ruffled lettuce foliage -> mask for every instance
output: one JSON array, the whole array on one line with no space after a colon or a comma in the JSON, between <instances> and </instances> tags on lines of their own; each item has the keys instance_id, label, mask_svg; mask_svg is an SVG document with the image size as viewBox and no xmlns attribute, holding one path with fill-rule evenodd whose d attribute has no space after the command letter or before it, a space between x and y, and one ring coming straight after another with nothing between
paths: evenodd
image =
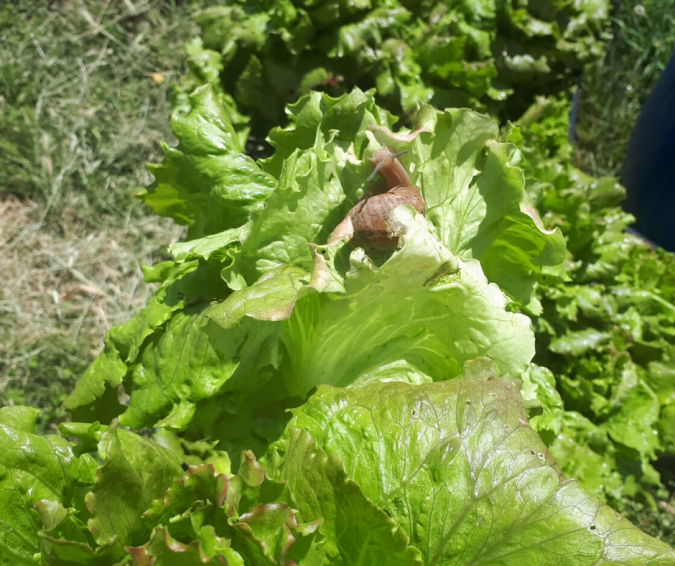
<instances>
[{"instance_id":1,"label":"ruffled lettuce foliage","mask_svg":"<svg viewBox=\"0 0 675 566\"><path fill-rule=\"evenodd\" d=\"M37 436L31 432L38 411L25 407L0 408L0 462L2 489L0 532L0 563L14 566L36 564L63 566L75 564L98 566L129 564L136 566L227 564L234 566L289 563L285 559L302 557L305 539L311 540L318 524L300 524L292 510L283 502L285 486L267 478L251 452L244 452L238 474L229 476L216 470L212 464L198 464L183 470L177 454L148 439L115 426L107 427L98 424L69 423L59 426L63 435ZM69 442L64 436L79 439L78 443Z\"/></svg>"},{"instance_id":2,"label":"ruffled lettuce foliage","mask_svg":"<svg viewBox=\"0 0 675 566\"><path fill-rule=\"evenodd\" d=\"M585 63L601 56L608 9L607 0L544 2L477 0L459 2L372 0L318 2L314 0L247 0L205 10L195 18L202 33L185 48L192 73L184 86L184 94L202 84L211 83L233 113L234 125L244 138L247 134L246 115L254 116L254 129L264 134L270 126L285 123L284 106L312 90L322 90L334 96L351 91L352 87L377 88L377 103L397 114L412 114L420 103L430 103L438 108L467 107L480 111L519 116L536 94L561 91Z\"/></svg>"},{"instance_id":3,"label":"ruffled lettuce foliage","mask_svg":"<svg viewBox=\"0 0 675 566\"><path fill-rule=\"evenodd\" d=\"M70 423L61 425L61 433L79 440L76 444L58 436L37 436L30 431L37 411L18 407L0 409L0 462L3 486L0 558L2 564L176 566L229 564L233 566L363 564L419 566L426 564L468 564L671 565L675 560L675 551L644 533L561 473L523 413L519 381L500 376L495 363L483 358L467 363L461 379L432 383L376 382L353 388L320 387L305 405L297 408L283 433L259 462L249 450L242 453L238 474L220 473L211 463L182 468L177 454L146 438L111 425ZM29 468L27 462L39 462L42 466Z\"/></svg>"},{"instance_id":4,"label":"ruffled lettuce foliage","mask_svg":"<svg viewBox=\"0 0 675 566\"><path fill-rule=\"evenodd\" d=\"M653 505L650 493L659 483L659 476L650 463L660 455L673 455L675 451L675 256L661 249L656 250L625 230L632 222L632 217L619 208L625 190L612 178L593 179L572 166L573 151L567 142L567 103L553 99L541 99L527 112L517 126L506 132L507 138L517 143L523 153L528 192L548 227L560 227L567 241L566 271L571 281L537 288L543 307L542 317L536 318L537 352L535 360L553 371L566 410L563 430L551 446L552 453L567 475L580 479L584 485L620 508L622 497L641 499Z\"/></svg>"},{"instance_id":5,"label":"ruffled lettuce foliage","mask_svg":"<svg viewBox=\"0 0 675 566\"><path fill-rule=\"evenodd\" d=\"M269 134L277 153L259 165L238 153L239 146L208 85L191 95L192 111L175 131L180 143L155 170L158 180L143 198L157 211L189 224L189 240L171 247L175 260L147 269L146 279L159 283L158 293L134 319L108 332L105 350L87 371L65 404L77 419L106 421L118 415L120 424L136 429L161 427L184 433L187 438L216 438L225 450L253 449L259 455L283 424L283 408L302 401L316 385L344 386L387 378L419 383L445 380L458 376L465 361L482 355L490 357L503 373L519 376L528 370L535 348L530 319L513 311L515 304L536 313L541 308L532 293L537 280L563 280L564 240L559 230L546 231L524 195L525 179L517 164L519 155L512 144L497 142L498 128L490 119L467 110L438 111L427 108L416 131L392 133L393 118L375 105L372 94L356 91L337 99L314 92L289 109L293 124ZM381 146L410 150L403 161L426 200L427 218L400 207L392 217L392 231L400 236L401 248L386 258L371 258L348 243L327 248L328 236L371 185L369 156ZM232 174L234 190L243 200L264 185L274 190L244 224L238 206L211 217L210 199L217 200ZM228 164L239 156L247 165L247 183ZM178 152L192 175L180 175L173 156ZM119 387L130 397L127 406L119 403ZM538 391L539 372L535 372L530 392ZM547 397L544 405L553 412L556 399ZM192 223L184 211L194 204Z\"/></svg>"},{"instance_id":6,"label":"ruffled lettuce foliage","mask_svg":"<svg viewBox=\"0 0 675 566\"><path fill-rule=\"evenodd\" d=\"M564 430L566 415L551 372L532 364L536 339L529 316L544 312L535 294L538 283L564 280L565 245L560 230L547 231L527 197L520 153L511 142L499 143L496 124L472 111L423 109L416 130L392 133L393 118L376 106L372 94L357 90L338 99L314 92L289 109L292 125L269 134L277 153L259 164L242 156L238 138L209 86L191 95L192 110L175 130L180 143L155 170L158 180L143 198L160 212L190 226L188 241L170 247L174 259L146 269L146 279L157 283L157 293L134 319L109 331L103 353L91 365L66 403L75 421L60 425L60 435L36 436L32 431L36 411L19 407L0 409L0 564L93 565L195 565L470 564L669 565L675 563L675 551L640 531L560 471L538 433L550 438ZM326 246L327 238L357 200L370 190L368 157L383 145L409 151L402 160L426 200L426 217L403 205L386 219L399 247L373 258L344 240Z\"/></svg>"}]
</instances>

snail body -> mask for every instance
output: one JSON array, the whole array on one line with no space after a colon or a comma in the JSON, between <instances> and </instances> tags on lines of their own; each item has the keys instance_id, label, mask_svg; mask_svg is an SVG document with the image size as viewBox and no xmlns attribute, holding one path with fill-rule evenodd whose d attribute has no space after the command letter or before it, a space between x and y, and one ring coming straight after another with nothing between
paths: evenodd
<instances>
[{"instance_id":1,"label":"snail body","mask_svg":"<svg viewBox=\"0 0 675 566\"><path fill-rule=\"evenodd\" d=\"M335 243L341 239L351 239L355 245L371 251L384 250L397 247L398 237L393 237L386 224L386 216L399 206L405 204L411 206L421 214L425 214L425 205L420 191L412 185L407 171L398 158L406 152L394 153L386 146L376 151L370 160L373 165L373 172L369 178L370 181L379 173L384 179L387 188L386 192L370 196L358 202L350 211L345 219L334 231L329 240L329 244Z\"/></svg>"},{"instance_id":2,"label":"snail body","mask_svg":"<svg viewBox=\"0 0 675 566\"><path fill-rule=\"evenodd\" d=\"M423 215L425 210L424 202L420 193L413 185L399 185L382 194L375 195L365 199L357 204L350 212L351 219L354 230L353 244L360 247L389 248L397 247L398 237L392 237L385 221L386 216L400 205L405 204L412 206Z\"/></svg>"}]
</instances>

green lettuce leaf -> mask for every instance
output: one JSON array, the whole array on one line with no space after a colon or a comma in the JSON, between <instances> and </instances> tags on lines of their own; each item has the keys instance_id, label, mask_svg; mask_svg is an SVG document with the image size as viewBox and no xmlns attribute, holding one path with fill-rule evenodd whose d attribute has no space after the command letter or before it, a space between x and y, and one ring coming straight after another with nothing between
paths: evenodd
<instances>
[{"instance_id":1,"label":"green lettuce leaf","mask_svg":"<svg viewBox=\"0 0 675 566\"><path fill-rule=\"evenodd\" d=\"M527 407L533 404L541 404L540 411L531 415L529 421L531 426L539 433L546 445L550 446L554 439L561 431L564 423L565 407L560 394L557 390L555 377L551 371L531 363L529 369L521 375L521 395Z\"/></svg>"},{"instance_id":2,"label":"green lettuce leaf","mask_svg":"<svg viewBox=\"0 0 675 566\"><path fill-rule=\"evenodd\" d=\"M114 539L114 544L119 550L119 554L123 556L123 547L136 545L145 540L149 533L141 518L142 513L148 508L153 500L163 495L169 485L182 471L178 460L173 453L135 434L111 426L101 437L98 448L99 453L105 461L97 471L96 481L85 499L91 517L88 522L88 527L96 542L101 546L108 544Z\"/></svg>"},{"instance_id":3,"label":"green lettuce leaf","mask_svg":"<svg viewBox=\"0 0 675 566\"><path fill-rule=\"evenodd\" d=\"M489 355L506 374L521 375L534 353L529 320L523 315L507 312L508 300L495 284L488 284L476 260L461 261L430 234L428 223L410 209L400 208L393 212L394 231L401 234L402 248L377 270L369 261L360 261L358 250L351 254L351 270L346 274L344 299L310 295L298 302L287 324L282 326L281 337L288 353L289 368L284 374L287 390L299 395L322 383L343 386L364 379L375 379L375 373L389 367L405 365L433 382L458 376L465 361L479 355Z\"/></svg>"},{"instance_id":4,"label":"green lettuce leaf","mask_svg":"<svg viewBox=\"0 0 675 566\"><path fill-rule=\"evenodd\" d=\"M227 296L229 290L222 284L218 268L196 261L164 262L145 271L146 282L161 284L156 293L142 310L131 320L110 330L105 339L105 349L86 371L63 405L79 420L91 422L96 420L107 422L125 410L119 399L118 390L133 364L142 351L146 342L157 339L164 331L164 326L174 313L181 313L186 306L193 303L200 304L206 301Z\"/></svg>"},{"instance_id":5,"label":"green lettuce leaf","mask_svg":"<svg viewBox=\"0 0 675 566\"><path fill-rule=\"evenodd\" d=\"M73 443L56 435L37 436L33 431L39 410L27 407L2 407L0 411L0 508L0 564L7 565L35 564L32 557L40 552L40 540L38 534L42 524L36 505L42 500L50 500L69 506L79 487L93 483L97 463L88 455L77 457Z\"/></svg>"},{"instance_id":6,"label":"green lettuce leaf","mask_svg":"<svg viewBox=\"0 0 675 566\"><path fill-rule=\"evenodd\" d=\"M340 459L346 473L372 502L397 522L428 564L650 564L671 564L675 559L675 550L647 536L593 496L584 492L577 482L564 477L522 412L518 381L501 376L490 360L480 359L466 365L464 379L433 384L375 383L359 388L342 389L323 386L301 407L296 409L285 438L274 445L267 464L273 476L288 479L291 493L297 493L300 518L312 514L312 505L327 509L340 506L331 494L321 492L318 478L306 485L307 467L314 466L317 476L326 460ZM297 445L307 444L307 433L315 440L316 465L308 463L306 454Z\"/></svg>"},{"instance_id":7,"label":"green lettuce leaf","mask_svg":"<svg viewBox=\"0 0 675 566\"><path fill-rule=\"evenodd\" d=\"M131 374L132 384L129 390L129 405L120 417L120 423L137 429L146 426L164 426L173 430L183 430L193 417L198 401L216 396L231 381L238 382L257 370L263 370L258 377L259 382L265 380L266 365L276 365L276 348L275 339L279 331L276 325L256 325L246 321L230 331L223 330L209 320L209 315L219 306L215 304L205 309L201 308L195 312L183 311L175 315L158 338L146 346Z\"/></svg>"},{"instance_id":8,"label":"green lettuce leaf","mask_svg":"<svg viewBox=\"0 0 675 566\"><path fill-rule=\"evenodd\" d=\"M157 214L171 218L179 224L189 226L188 234L190 238L216 233L245 224L252 213L263 209L265 200L275 188L275 180L261 171L253 159L242 154L240 142L228 114L216 98L211 87L202 87L189 96L190 112L186 117L176 113L172 120L172 130L180 144L175 148L163 146L165 161L160 165L148 165L149 170L155 177L155 182L141 195L141 199Z\"/></svg>"}]
</instances>

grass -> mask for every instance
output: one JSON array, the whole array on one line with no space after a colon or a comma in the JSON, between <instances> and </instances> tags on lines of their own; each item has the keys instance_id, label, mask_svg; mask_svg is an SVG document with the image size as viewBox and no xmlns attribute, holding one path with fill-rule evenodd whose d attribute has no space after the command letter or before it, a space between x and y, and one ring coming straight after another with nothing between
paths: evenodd
<instances>
[{"instance_id":1,"label":"grass","mask_svg":"<svg viewBox=\"0 0 675 566\"><path fill-rule=\"evenodd\" d=\"M655 466L661 477L663 488L655 490L653 494L657 503L656 509L650 509L647 505L628 499L624 499L625 507L622 512L626 517L648 534L665 542L675 548L675 457L669 456L660 459Z\"/></svg>"},{"instance_id":2,"label":"grass","mask_svg":"<svg viewBox=\"0 0 675 566\"><path fill-rule=\"evenodd\" d=\"M102 336L110 326L126 320L144 305L151 291L142 279L140 265L161 259L163 246L179 237L182 231L165 220L150 216L131 195L150 180L143 163L161 159L160 141L170 141L169 87L186 70L181 52L183 43L196 32L191 16L198 3L137 0L21 0L0 5L0 405L25 403L43 408L39 427L48 428L64 417L59 405L100 348Z\"/></svg>"},{"instance_id":3,"label":"grass","mask_svg":"<svg viewBox=\"0 0 675 566\"><path fill-rule=\"evenodd\" d=\"M587 68L583 76L577 128L575 133L583 169L596 176L609 175L620 176L631 132L642 105L652 90L675 49L675 0L645 0L641 3L631 0L613 0L611 23L613 38L608 46L604 57Z\"/></svg>"},{"instance_id":4,"label":"grass","mask_svg":"<svg viewBox=\"0 0 675 566\"><path fill-rule=\"evenodd\" d=\"M2 163L0 186L7 192L45 203L40 214L49 222L68 206L78 205L78 216L92 227L100 226L101 215L122 219L130 213L140 213L131 197L131 189L150 180L143 170L142 161L159 159L159 141L170 138L168 94L169 85L182 70L183 64L180 52L184 40L195 32L188 16L189 8L171 2L119 0L74 0L54 2L25 0L0 8L0 32L3 36L0 75L1 112L0 116Z\"/></svg>"},{"instance_id":5,"label":"grass","mask_svg":"<svg viewBox=\"0 0 675 566\"><path fill-rule=\"evenodd\" d=\"M68 392L101 347L103 335L111 325L122 323L146 304L151 291L142 279L140 264L152 262L162 255L160 247L168 240L176 240L182 231L167 222L151 217L135 219L127 223L106 222L91 230L70 206L59 211L59 227L41 224L42 204L5 196L0 202L0 353L0 399L3 404L26 404L42 408L40 423L42 429L66 416L60 407Z\"/></svg>"}]
</instances>

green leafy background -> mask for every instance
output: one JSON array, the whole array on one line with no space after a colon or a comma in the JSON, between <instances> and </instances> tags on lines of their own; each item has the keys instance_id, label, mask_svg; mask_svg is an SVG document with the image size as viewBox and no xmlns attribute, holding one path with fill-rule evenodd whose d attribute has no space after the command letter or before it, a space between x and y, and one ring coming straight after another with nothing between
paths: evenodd
<instances>
[{"instance_id":1,"label":"green leafy background","mask_svg":"<svg viewBox=\"0 0 675 566\"><path fill-rule=\"evenodd\" d=\"M246 136L246 115L252 116L253 130L263 137L269 128L285 122L284 106L312 90L322 90L334 96L351 91L354 86L377 89L378 103L398 115L412 116L418 104L428 102L437 107L466 107L512 117L520 116L536 94L557 92L569 85L585 63L599 57L607 34L603 32L609 6L605 0L552 2L536 2L480 0L453 3L374 0L316 2L312 0L249 0L203 10L195 19L202 32L185 50L192 71L175 103L185 106L185 96L196 86L210 82L233 115L234 127Z\"/></svg>"},{"instance_id":2,"label":"green leafy background","mask_svg":"<svg viewBox=\"0 0 675 566\"><path fill-rule=\"evenodd\" d=\"M613 178L593 179L572 166L573 151L567 142L567 103L553 99L540 99L520 121L517 128L508 128L503 135L519 144L526 159L524 166L530 197L536 202L546 225L560 227L567 240L566 270L571 280L565 283L539 287L538 293L544 309L541 316L533 320L537 337L537 362L549 368L556 376L559 391L567 410L564 427L550 449L568 474L576 477L620 508L623 495L655 505L651 494L660 483L659 475L651 465L659 454L672 455L675 441L673 425L675 386L673 361L675 268L673 255L661 249L655 250L625 230L633 219L619 207L625 191Z\"/></svg>"}]
</instances>

